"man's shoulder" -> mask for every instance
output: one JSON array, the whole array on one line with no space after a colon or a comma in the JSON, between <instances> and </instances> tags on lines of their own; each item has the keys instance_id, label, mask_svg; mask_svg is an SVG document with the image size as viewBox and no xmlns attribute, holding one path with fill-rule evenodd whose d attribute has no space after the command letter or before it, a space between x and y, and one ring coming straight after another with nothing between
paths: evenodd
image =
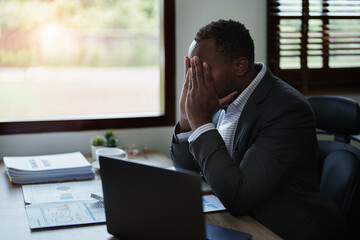
<instances>
[{"instance_id":1,"label":"man's shoulder","mask_svg":"<svg viewBox=\"0 0 360 240\"><path fill-rule=\"evenodd\" d=\"M299 91L282 79L272 74L271 70L268 67L262 81L263 79L263 84L266 89L267 87L269 91L279 95L279 97L284 97L284 98L288 97L292 98L305 100L305 98Z\"/></svg>"},{"instance_id":2,"label":"man's shoulder","mask_svg":"<svg viewBox=\"0 0 360 240\"><path fill-rule=\"evenodd\" d=\"M301 112L305 111L311 113L311 108L305 96L293 87L281 79L275 76L268 69L263 79L264 83L263 87L265 88L258 92L262 92L262 101L259 101L258 107L262 109L266 112L272 112L272 114L281 113L289 111L292 109L297 111L301 109Z\"/></svg>"},{"instance_id":3,"label":"man's shoulder","mask_svg":"<svg viewBox=\"0 0 360 240\"><path fill-rule=\"evenodd\" d=\"M298 101L306 101L305 97L297 90L283 80L272 74L270 70L268 69L267 69L266 73L258 87L259 88L257 92L259 92L265 99L269 100L277 101L275 100L282 101L286 100L289 101L293 100Z\"/></svg>"}]
</instances>

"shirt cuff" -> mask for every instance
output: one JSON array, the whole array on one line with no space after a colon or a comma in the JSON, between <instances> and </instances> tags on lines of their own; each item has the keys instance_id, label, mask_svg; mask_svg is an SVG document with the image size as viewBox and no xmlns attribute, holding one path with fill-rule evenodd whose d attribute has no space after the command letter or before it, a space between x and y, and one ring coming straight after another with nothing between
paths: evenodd
<instances>
[{"instance_id":1,"label":"shirt cuff","mask_svg":"<svg viewBox=\"0 0 360 240\"><path fill-rule=\"evenodd\" d=\"M184 142L188 140L188 139L191 135L193 132L194 131L188 131L190 132L180 133L176 135L176 136L178 143Z\"/></svg>"},{"instance_id":2,"label":"shirt cuff","mask_svg":"<svg viewBox=\"0 0 360 240\"><path fill-rule=\"evenodd\" d=\"M182 133L178 133L179 127L179 122L177 122L174 129L173 138L173 142L177 144L179 143L186 142L191 134L194 132L192 131Z\"/></svg>"},{"instance_id":3,"label":"shirt cuff","mask_svg":"<svg viewBox=\"0 0 360 240\"><path fill-rule=\"evenodd\" d=\"M193 132L189 137L188 139L189 143L193 142L194 141L202 134L208 131L216 129L213 123L209 123L205 124L199 127L194 131Z\"/></svg>"}]
</instances>

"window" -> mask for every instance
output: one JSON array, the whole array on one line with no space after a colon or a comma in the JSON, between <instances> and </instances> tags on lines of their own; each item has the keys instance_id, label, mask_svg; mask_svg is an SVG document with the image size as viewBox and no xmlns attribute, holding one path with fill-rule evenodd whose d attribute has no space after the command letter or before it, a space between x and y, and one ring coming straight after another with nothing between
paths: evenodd
<instances>
[{"instance_id":1,"label":"window","mask_svg":"<svg viewBox=\"0 0 360 240\"><path fill-rule=\"evenodd\" d=\"M64 131L77 131L112 128L128 128L173 125L175 120L175 31L174 0L26 0L0 1L0 134L30 133Z\"/></svg>"},{"instance_id":2,"label":"window","mask_svg":"<svg viewBox=\"0 0 360 240\"><path fill-rule=\"evenodd\" d=\"M267 55L269 67L273 73L289 83L305 94L310 93L329 93L333 91L351 92L360 90L360 1L347 0L267 0L268 14L268 38Z\"/></svg>"}]
</instances>

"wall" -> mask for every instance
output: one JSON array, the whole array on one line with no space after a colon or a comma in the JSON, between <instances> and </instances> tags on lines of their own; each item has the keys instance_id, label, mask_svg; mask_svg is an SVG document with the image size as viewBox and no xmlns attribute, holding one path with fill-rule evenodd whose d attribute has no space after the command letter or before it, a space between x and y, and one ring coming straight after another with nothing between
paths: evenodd
<instances>
[{"instance_id":1,"label":"wall","mask_svg":"<svg viewBox=\"0 0 360 240\"><path fill-rule=\"evenodd\" d=\"M265 34L266 32L265 15L266 0L229 0L225 1L211 0L204 1L196 0L176 0L176 88L176 100L180 93L183 80L183 57L187 54L187 49L198 29L206 24L219 18L239 20L248 26L252 35L255 40L257 60L261 61L265 61ZM45 154L76 151L80 151L86 154L90 152L90 140L93 135L101 134L105 131L86 131L82 132L70 132L54 133L32 134L8 135L0 136L0 157L8 155L18 155ZM113 131L118 137L121 144L138 144L153 149L155 149L169 156L169 148L172 131L172 127L161 127L159 128L129 129Z\"/></svg>"}]
</instances>

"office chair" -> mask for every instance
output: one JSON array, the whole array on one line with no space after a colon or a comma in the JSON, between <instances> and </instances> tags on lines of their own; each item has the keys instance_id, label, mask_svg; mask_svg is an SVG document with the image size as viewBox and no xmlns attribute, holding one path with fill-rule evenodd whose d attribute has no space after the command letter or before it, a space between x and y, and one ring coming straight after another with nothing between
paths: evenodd
<instances>
[{"instance_id":1,"label":"office chair","mask_svg":"<svg viewBox=\"0 0 360 240\"><path fill-rule=\"evenodd\" d=\"M344 215L349 225L358 224L360 212L360 187L358 183L360 174L360 150L350 144L351 140L360 142L360 137L355 135L360 134L360 111L359 104L355 101L348 98L337 96L316 96L307 98L314 112L317 124L317 133L322 134L333 135L335 140L318 140L319 181L320 191L324 192L330 196L338 206Z\"/></svg>"}]
</instances>

